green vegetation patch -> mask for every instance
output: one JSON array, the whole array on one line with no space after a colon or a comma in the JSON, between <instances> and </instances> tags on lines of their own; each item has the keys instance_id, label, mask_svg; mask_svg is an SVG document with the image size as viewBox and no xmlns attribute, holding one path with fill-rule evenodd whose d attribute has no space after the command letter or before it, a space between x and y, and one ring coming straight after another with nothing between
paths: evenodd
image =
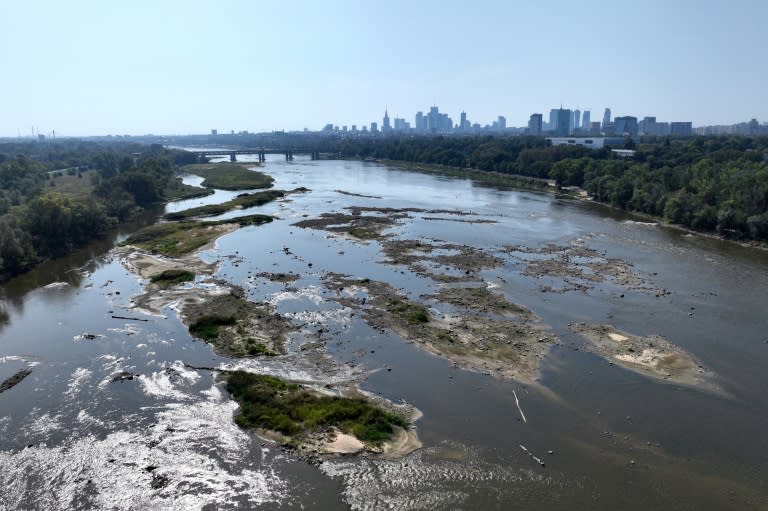
<instances>
[{"instance_id":1,"label":"green vegetation patch","mask_svg":"<svg viewBox=\"0 0 768 511\"><path fill-rule=\"evenodd\" d=\"M296 329L290 320L276 313L273 307L267 303L254 303L245 298L244 293L241 288L233 288L230 293L209 297L203 301L184 304L183 313L191 335L204 340L213 346L217 353L232 357L245 357L276 356L284 352L284 343L288 332Z\"/></svg>"},{"instance_id":2,"label":"green vegetation patch","mask_svg":"<svg viewBox=\"0 0 768 511\"><path fill-rule=\"evenodd\" d=\"M169 269L151 277L150 281L162 288L166 288L183 282L193 281L195 277L195 273L182 269Z\"/></svg>"},{"instance_id":3,"label":"green vegetation patch","mask_svg":"<svg viewBox=\"0 0 768 511\"><path fill-rule=\"evenodd\" d=\"M176 201L207 196L215 193L213 189L209 188L205 188L184 184L180 177L175 177L168 180L165 190L164 196L169 201Z\"/></svg>"},{"instance_id":4,"label":"green vegetation patch","mask_svg":"<svg viewBox=\"0 0 768 511\"><path fill-rule=\"evenodd\" d=\"M217 338L219 335L219 327L234 325L236 322L236 318L232 316L208 315L210 316L203 316L189 326L189 331L194 336L206 340Z\"/></svg>"},{"instance_id":5,"label":"green vegetation patch","mask_svg":"<svg viewBox=\"0 0 768 511\"><path fill-rule=\"evenodd\" d=\"M203 216L213 216L222 214L234 209L245 209L262 205L285 196L285 192L278 190L269 190L250 194L242 194L231 200L220 204L214 204L197 207L182 211L165 214L164 218L170 220L179 220Z\"/></svg>"},{"instance_id":6,"label":"green vegetation patch","mask_svg":"<svg viewBox=\"0 0 768 511\"><path fill-rule=\"evenodd\" d=\"M408 423L400 416L380 409L361 399L319 395L305 388L271 376L253 374L243 371L233 371L226 374L227 390L240 405L240 409L234 420L240 427L262 429L276 431L294 438L333 427L353 435L363 442L378 445L391 438L395 427L408 428Z\"/></svg>"},{"instance_id":7,"label":"green vegetation patch","mask_svg":"<svg viewBox=\"0 0 768 511\"><path fill-rule=\"evenodd\" d=\"M182 171L197 175L205 178L201 185L205 187L226 190L239 190L259 188L267 188L272 186L273 178L263 173L248 168L255 165L253 164L244 165L229 163L214 163L212 164L193 164L182 167Z\"/></svg>"},{"instance_id":8,"label":"green vegetation patch","mask_svg":"<svg viewBox=\"0 0 768 511\"><path fill-rule=\"evenodd\" d=\"M429 322L429 314L426 307L420 304L402 299L390 299L387 305L387 309L390 313L411 325L415 325L427 323Z\"/></svg>"},{"instance_id":9,"label":"green vegetation patch","mask_svg":"<svg viewBox=\"0 0 768 511\"><path fill-rule=\"evenodd\" d=\"M424 295L422 298L434 299L441 302L483 313L510 314L520 316L524 318L529 318L533 316L532 312L526 308L508 301L501 295L490 291L484 287L443 287L435 295Z\"/></svg>"},{"instance_id":10,"label":"green vegetation patch","mask_svg":"<svg viewBox=\"0 0 768 511\"><path fill-rule=\"evenodd\" d=\"M222 229L217 227L230 224L237 224L241 226L256 225L271 222L273 218L266 215L250 215L241 217L213 222L201 222L189 221L162 223L146 227L133 234L122 245L134 245L153 253L158 253L170 257L178 257L193 252L222 235Z\"/></svg>"}]
</instances>

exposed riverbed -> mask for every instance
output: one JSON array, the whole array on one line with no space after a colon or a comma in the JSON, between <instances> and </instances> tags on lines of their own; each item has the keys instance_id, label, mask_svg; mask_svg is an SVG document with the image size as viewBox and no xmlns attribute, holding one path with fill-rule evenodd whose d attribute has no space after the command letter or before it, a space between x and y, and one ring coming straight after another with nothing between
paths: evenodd
<instances>
[{"instance_id":1,"label":"exposed riverbed","mask_svg":"<svg viewBox=\"0 0 768 511\"><path fill-rule=\"evenodd\" d=\"M767 509L768 409L764 371L768 358L768 253L638 222L593 204L539 194L476 186L470 181L402 171L370 163L274 159L259 169L275 178L275 189L309 188L265 205L209 218L215 221L256 213L276 217L272 223L235 229L186 263L198 274L195 281L147 297L141 269L158 263L131 258L103 242L6 284L0 314L0 383L11 382L0 396L0 508L169 508L350 509ZM415 425L423 448L393 459L364 455L330 458L316 464L240 428L232 421L236 407L210 369L246 369L326 388L356 389L423 414ZM194 293L214 295L226 285L242 289L245 297L290 322L278 356L233 358L190 336L179 314L178 301ZM236 193L218 191L212 195L169 205L167 212L231 200Z\"/></svg>"}]
</instances>

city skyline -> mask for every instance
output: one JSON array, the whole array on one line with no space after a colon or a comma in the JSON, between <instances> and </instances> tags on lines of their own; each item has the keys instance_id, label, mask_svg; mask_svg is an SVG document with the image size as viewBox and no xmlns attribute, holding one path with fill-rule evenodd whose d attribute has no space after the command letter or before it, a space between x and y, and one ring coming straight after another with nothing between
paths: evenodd
<instances>
[{"instance_id":1,"label":"city skyline","mask_svg":"<svg viewBox=\"0 0 768 511\"><path fill-rule=\"evenodd\" d=\"M0 137L27 135L33 130L70 136L161 133L203 133L215 128L224 131L320 130L328 121L340 126L381 122L384 107L392 118L413 123L412 113L436 104L456 122L462 111L484 126L505 117L507 126L526 127L530 114L562 103L591 113L595 121L608 104L617 115L655 116L661 120L691 120L694 126L725 125L768 117L762 84L768 83L768 70L759 65L763 38L759 21L768 15L768 3L752 0L732 1L725 10L714 0L667 3L655 0L632 6L596 1L577 4L557 0L543 5L511 5L498 1L481 1L469 5L427 1L415 4L396 0L386 6L339 1L317 3L224 1L216 4L202 1L152 3L142 0L128 4L107 5L89 0L64 3L45 1L35 3L7 2L0 5L0 15L9 22L0 35L0 61L10 78L0 86L5 99L0 115Z\"/></svg>"}]
</instances>

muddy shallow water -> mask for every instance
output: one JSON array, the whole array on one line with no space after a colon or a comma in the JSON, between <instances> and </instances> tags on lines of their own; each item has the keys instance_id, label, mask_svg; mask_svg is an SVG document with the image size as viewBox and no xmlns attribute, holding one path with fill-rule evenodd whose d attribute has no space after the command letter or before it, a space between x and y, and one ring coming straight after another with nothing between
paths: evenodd
<instances>
[{"instance_id":1,"label":"muddy shallow water","mask_svg":"<svg viewBox=\"0 0 768 511\"><path fill-rule=\"evenodd\" d=\"M215 276L243 288L250 300L268 302L297 325L281 358L233 360L215 355L208 345L191 339L171 306L152 316L131 309L131 298L142 292L142 283L106 251L107 242L41 268L5 285L0 323L0 382L29 367L31 374L0 396L0 508L175 508L360 509L767 509L768 401L764 368L768 362L768 253L641 223L596 205L539 194L476 186L472 181L405 172L369 163L275 159L264 166L279 190L303 186L312 190L244 212L230 212L215 219L254 213L274 214L276 222L231 232L200 257L219 266ZM188 367L243 367L316 384L359 384L363 390L415 406L424 414L416 424L423 448L397 461L351 456L313 466L239 428L231 421L235 407L208 371ZM340 294L360 300L359 290L328 289L329 273L387 283L409 300L426 302L434 316L451 310L421 297L434 297L446 286L482 286L533 312L552 338L534 385L463 369L384 328L366 323L366 315L345 306ZM590 343L568 326L575 323L612 326L617 331L644 338L660 336L691 355L713 378L720 392L649 377L590 352ZM385 238L358 240L346 232L292 225L329 213L348 215L354 206L373 217L386 208L406 210L380 231ZM395 240L415 240L438 247L414 267L411 258L398 264L383 250ZM451 266L449 247L469 245L490 264ZM229 199L227 192L170 205L168 212ZM280 280L273 275L300 275Z\"/></svg>"}]
</instances>

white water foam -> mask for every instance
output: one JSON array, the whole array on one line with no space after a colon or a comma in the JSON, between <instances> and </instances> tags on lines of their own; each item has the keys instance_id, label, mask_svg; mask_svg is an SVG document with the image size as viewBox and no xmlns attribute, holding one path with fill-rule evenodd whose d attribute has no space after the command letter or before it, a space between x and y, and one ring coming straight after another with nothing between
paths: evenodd
<instances>
[{"instance_id":1,"label":"white water foam","mask_svg":"<svg viewBox=\"0 0 768 511\"><path fill-rule=\"evenodd\" d=\"M70 399L74 399L79 392L82 386L92 375L92 371L85 368L77 368L72 374L68 383L67 389L64 393L65 396Z\"/></svg>"},{"instance_id":2,"label":"white water foam","mask_svg":"<svg viewBox=\"0 0 768 511\"><path fill-rule=\"evenodd\" d=\"M42 445L15 452L0 452L0 509L187 509L194 510L206 507L234 507L241 505L249 509L269 503L277 503L287 499L287 485L269 464L259 465L245 461L250 449L254 446L254 438L235 425L232 416L237 406L233 401L225 400L218 389L214 387L202 393L206 398L193 404L168 403L155 415L156 425L144 431L117 431L100 438L89 436L55 447ZM95 420L84 411L77 418L83 422Z\"/></svg>"},{"instance_id":3,"label":"white water foam","mask_svg":"<svg viewBox=\"0 0 768 511\"><path fill-rule=\"evenodd\" d=\"M274 294L268 301L273 306L283 301L305 299L309 300L316 305L320 305L326 301L322 296L323 289L319 286L311 285L296 291L285 291Z\"/></svg>"},{"instance_id":4,"label":"white water foam","mask_svg":"<svg viewBox=\"0 0 768 511\"><path fill-rule=\"evenodd\" d=\"M146 375L140 375L138 379L141 385L142 391L148 396L160 399L169 398L183 400L189 400L194 399L194 396L179 388L179 386L186 387L196 382L200 377L198 373L185 367L180 361L176 361L171 365L162 370Z\"/></svg>"}]
</instances>

